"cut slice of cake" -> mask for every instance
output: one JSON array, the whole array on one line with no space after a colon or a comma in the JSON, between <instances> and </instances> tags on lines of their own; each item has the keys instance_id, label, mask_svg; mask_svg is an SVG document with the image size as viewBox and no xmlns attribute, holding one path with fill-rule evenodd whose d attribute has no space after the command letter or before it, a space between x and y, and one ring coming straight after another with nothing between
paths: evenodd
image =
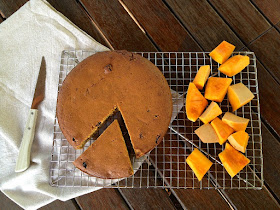
<instances>
[{"instance_id":1,"label":"cut slice of cake","mask_svg":"<svg viewBox=\"0 0 280 210\"><path fill-rule=\"evenodd\" d=\"M96 141L89 146L87 150L80 155L73 163L77 168L86 173L92 176L100 178L104 178L115 179L127 177L133 175L133 171L129 155L118 121L114 119L114 122L100 135Z\"/></svg>"}]
</instances>

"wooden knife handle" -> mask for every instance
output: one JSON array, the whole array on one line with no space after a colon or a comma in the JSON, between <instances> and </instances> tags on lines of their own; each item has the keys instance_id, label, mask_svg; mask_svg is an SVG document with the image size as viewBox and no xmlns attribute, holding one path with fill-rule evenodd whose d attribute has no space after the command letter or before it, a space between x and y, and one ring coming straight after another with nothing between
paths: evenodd
<instances>
[{"instance_id":1,"label":"wooden knife handle","mask_svg":"<svg viewBox=\"0 0 280 210\"><path fill-rule=\"evenodd\" d=\"M15 169L15 172L20 172L24 171L29 167L30 163L30 157L31 147L33 142L37 117L38 110L36 109L30 109L28 118L26 126L24 132L22 140L19 151L19 153Z\"/></svg>"}]
</instances>

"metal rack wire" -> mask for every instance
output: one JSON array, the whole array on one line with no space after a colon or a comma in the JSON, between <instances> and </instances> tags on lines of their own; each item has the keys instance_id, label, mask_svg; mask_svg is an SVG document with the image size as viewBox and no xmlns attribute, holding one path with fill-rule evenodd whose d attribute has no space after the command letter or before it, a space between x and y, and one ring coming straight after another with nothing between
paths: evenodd
<instances>
[{"instance_id":1,"label":"metal rack wire","mask_svg":"<svg viewBox=\"0 0 280 210\"><path fill-rule=\"evenodd\" d=\"M217 70L219 65L209 57L207 52L137 52L152 62L161 70L167 81L172 91L173 101L173 116L168 130L161 144L145 156L139 159L132 157L132 161L135 174L128 178L118 180L102 179L91 177L75 168L72 162L96 139L92 138L82 150L76 150L68 144L60 129L56 118L54 124L54 130L53 147L51 155L50 170L50 185L58 187L87 187L91 186L96 187L138 188L161 187L175 188L224 189L261 189L263 185L263 166L262 143L259 98L257 76L256 59L253 52L234 52L233 55L240 54L250 56L250 65L237 75L232 77L233 81L232 84L242 82L251 90L255 97L250 103L234 112L239 116L250 119L246 132L249 133L250 137L245 156L251 160L250 164L233 178L228 175L218 158L218 154L223 151L225 145L202 143L193 132L204 123L198 121L194 123L189 121L186 117L184 99L189 84L194 78L198 69L202 65L211 65L211 76L227 77ZM81 61L87 57L95 53L95 51L75 50L66 50L62 52L59 77L58 92L67 74ZM190 168L185 161L188 156L195 147L201 151L214 163L200 183ZM223 102L219 104L223 112L231 111L230 105L226 97Z\"/></svg>"}]
</instances>

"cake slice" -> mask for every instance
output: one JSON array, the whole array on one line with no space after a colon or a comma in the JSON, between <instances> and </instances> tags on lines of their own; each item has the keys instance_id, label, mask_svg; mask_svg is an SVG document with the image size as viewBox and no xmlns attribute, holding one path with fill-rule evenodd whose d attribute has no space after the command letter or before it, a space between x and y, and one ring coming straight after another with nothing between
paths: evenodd
<instances>
[{"instance_id":1,"label":"cake slice","mask_svg":"<svg viewBox=\"0 0 280 210\"><path fill-rule=\"evenodd\" d=\"M96 141L89 146L87 150L80 155L73 163L77 168L86 173L92 176L100 178L104 178L115 179L127 177L133 175L133 171L129 155L118 121L114 119L114 121L99 137Z\"/></svg>"}]
</instances>

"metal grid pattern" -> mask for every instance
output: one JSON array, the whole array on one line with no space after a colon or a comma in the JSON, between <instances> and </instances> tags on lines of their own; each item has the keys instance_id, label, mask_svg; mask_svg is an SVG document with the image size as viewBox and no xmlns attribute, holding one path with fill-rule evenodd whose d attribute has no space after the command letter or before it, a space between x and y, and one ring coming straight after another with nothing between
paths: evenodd
<instances>
[{"instance_id":1,"label":"metal grid pattern","mask_svg":"<svg viewBox=\"0 0 280 210\"><path fill-rule=\"evenodd\" d=\"M128 178L118 180L102 179L91 177L75 168L72 163L96 138L92 137L82 150L76 150L68 144L60 129L56 118L54 124L54 130L53 147L51 155L50 178L50 185L60 187L87 187L91 186L96 187L141 188L156 187L214 189L261 189L263 185L263 166L260 112L257 76L256 59L253 52L234 52L233 55L240 54L250 56L250 65L237 75L232 77L234 84L241 82L247 86L255 96L252 101L235 112L238 116L250 119L246 132L250 135L249 141L245 155L251 160L250 164L233 178L230 177L222 165L217 155L224 150L225 145L213 144L206 144L201 142L194 132L199 127L204 123L199 120L194 123L189 121L186 117L184 99L187 91L188 85L194 78L198 69L202 65L211 65L211 76L227 77L217 70L219 65L210 58L207 52L137 52L152 62L161 70L167 81L172 91L173 101L173 116L168 130L161 144L145 156L139 159L131 156L134 170L134 175ZM67 74L72 70L75 65L90 55L94 54L94 51L74 50L67 50L62 52L60 68L58 92ZM185 161L188 156L194 148L197 148L205 154L214 164L199 183L193 172ZM230 105L226 96L224 101L219 104L223 112L231 111ZM127 134L123 134L126 139Z\"/></svg>"}]
</instances>

